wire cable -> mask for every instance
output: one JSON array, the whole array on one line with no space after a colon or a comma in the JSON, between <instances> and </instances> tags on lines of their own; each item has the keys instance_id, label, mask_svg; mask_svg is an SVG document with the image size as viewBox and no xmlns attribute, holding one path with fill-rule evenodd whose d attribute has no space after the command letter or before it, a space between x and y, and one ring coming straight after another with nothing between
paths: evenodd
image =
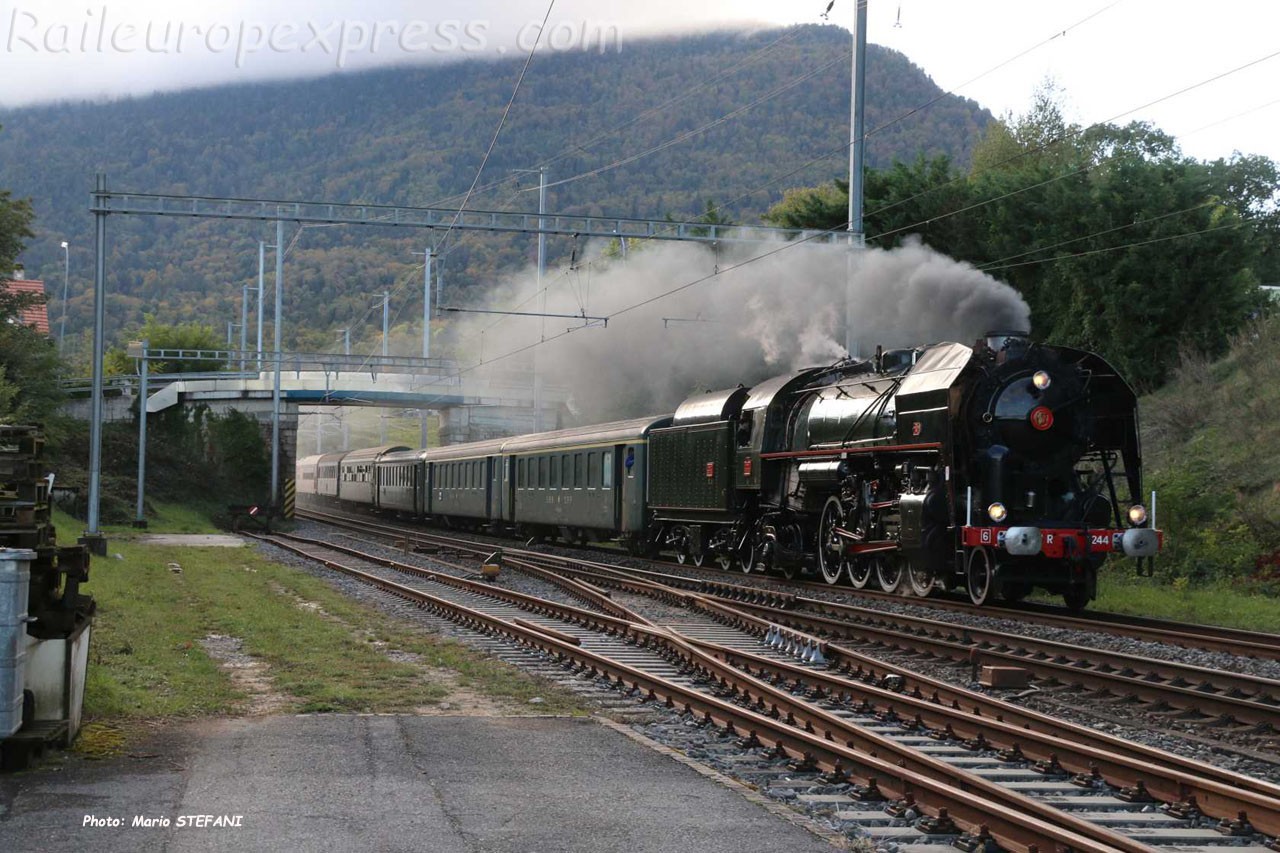
<instances>
[{"instance_id":1,"label":"wire cable","mask_svg":"<svg viewBox=\"0 0 1280 853\"><path fill-rule=\"evenodd\" d=\"M905 198L883 206L867 213L868 217L881 213L952 185L1040 152L1131 114L1171 99L1252 67L1280 55L1278 50L1165 95L1086 126L1077 128L984 168L969 172ZM932 217L907 227L913 227L953 215L954 212ZM991 200L991 202L1001 200L1014 192ZM870 239L880 239L889 234L883 234ZM897 233L905 229L901 228L889 233ZM963 209L968 211L981 204Z\"/></svg>"},{"instance_id":2,"label":"wire cable","mask_svg":"<svg viewBox=\"0 0 1280 853\"><path fill-rule=\"evenodd\" d=\"M1063 260L1073 259L1120 250L1140 247L1182 238L1200 235L1257 224L1252 221L1243 219L1236 222L1183 233L1133 242L1121 245L1074 253L1048 258L1032 260L986 268L989 271L1008 269Z\"/></svg>"},{"instance_id":3,"label":"wire cable","mask_svg":"<svg viewBox=\"0 0 1280 853\"><path fill-rule=\"evenodd\" d=\"M557 0L550 0L545 14L534 43L530 49L512 92L471 184L446 232L438 245L443 247L465 209L467 204L475 190L485 166L490 158L532 61L551 13Z\"/></svg>"}]
</instances>

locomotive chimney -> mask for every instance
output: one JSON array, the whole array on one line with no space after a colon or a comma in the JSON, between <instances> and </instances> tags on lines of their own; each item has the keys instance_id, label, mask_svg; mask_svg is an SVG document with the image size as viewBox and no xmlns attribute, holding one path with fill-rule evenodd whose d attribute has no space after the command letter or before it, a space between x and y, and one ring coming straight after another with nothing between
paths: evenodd
<instances>
[{"instance_id":1,"label":"locomotive chimney","mask_svg":"<svg viewBox=\"0 0 1280 853\"><path fill-rule=\"evenodd\" d=\"M874 368L875 372L879 373L883 372L883 349L882 345L877 344L875 351L874 362Z\"/></svg>"}]
</instances>

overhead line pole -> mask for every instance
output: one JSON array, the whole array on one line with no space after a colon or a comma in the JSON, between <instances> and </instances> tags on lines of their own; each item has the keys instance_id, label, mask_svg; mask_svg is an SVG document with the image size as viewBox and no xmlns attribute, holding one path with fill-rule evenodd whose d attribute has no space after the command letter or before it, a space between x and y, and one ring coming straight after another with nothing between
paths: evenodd
<instances>
[{"instance_id":1,"label":"overhead line pole","mask_svg":"<svg viewBox=\"0 0 1280 853\"><path fill-rule=\"evenodd\" d=\"M382 298L383 308L382 355L385 359L389 354L389 291L384 291ZM381 444L387 445L387 420L385 412L380 412L379 416Z\"/></svg>"},{"instance_id":2,"label":"overhead line pole","mask_svg":"<svg viewBox=\"0 0 1280 853\"><path fill-rule=\"evenodd\" d=\"M855 0L856 7L853 33L854 43L851 72L848 219L849 244L848 248L846 298L846 349L851 356L858 356L858 343L855 336L856 319L854 315L855 301L853 289L854 254L865 247L865 236L863 222L864 120L867 12L869 0Z\"/></svg>"},{"instance_id":3,"label":"overhead line pole","mask_svg":"<svg viewBox=\"0 0 1280 853\"><path fill-rule=\"evenodd\" d=\"M273 507L278 504L279 490L281 373L282 327L282 300L284 249L284 221L277 219L276 224L276 247L274 325L274 375L272 399L272 434L271 491L270 502Z\"/></svg>"},{"instance_id":4,"label":"overhead line pole","mask_svg":"<svg viewBox=\"0 0 1280 853\"><path fill-rule=\"evenodd\" d=\"M138 411L139 429L138 446L136 511L133 528L147 528L145 515L145 484L146 462L148 382L149 361L148 354L149 340L142 340L139 351L139 382Z\"/></svg>"},{"instance_id":5,"label":"overhead line pole","mask_svg":"<svg viewBox=\"0 0 1280 853\"><path fill-rule=\"evenodd\" d=\"M106 175L99 173L97 177L93 204L95 220L95 264L94 320L90 433L89 487L86 539L92 551L105 556L106 540L99 530L101 466L101 441L103 410L103 397L105 302L105 277L107 201Z\"/></svg>"},{"instance_id":6,"label":"overhead line pole","mask_svg":"<svg viewBox=\"0 0 1280 853\"><path fill-rule=\"evenodd\" d=\"M240 348L241 352L240 369L242 373L246 371L247 366L244 354L247 349L247 340L249 293L251 285L242 285L242 294L241 331Z\"/></svg>"}]
</instances>

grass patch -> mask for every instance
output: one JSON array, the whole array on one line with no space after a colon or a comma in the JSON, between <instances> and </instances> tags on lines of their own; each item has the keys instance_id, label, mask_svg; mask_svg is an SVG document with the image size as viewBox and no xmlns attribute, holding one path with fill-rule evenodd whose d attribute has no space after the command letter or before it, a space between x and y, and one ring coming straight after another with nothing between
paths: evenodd
<instances>
[{"instance_id":1,"label":"grass patch","mask_svg":"<svg viewBox=\"0 0 1280 853\"><path fill-rule=\"evenodd\" d=\"M149 533L194 534L209 534L226 532L212 521L213 509L199 508L184 504L148 501L148 505L154 512L147 517L148 526L144 529L133 528L131 524L100 524L100 530L110 540L131 540ZM60 535L60 543L71 544L86 529L86 522L72 516L55 506L52 510L52 520Z\"/></svg>"},{"instance_id":2,"label":"grass patch","mask_svg":"<svg viewBox=\"0 0 1280 853\"><path fill-rule=\"evenodd\" d=\"M201 639L215 633L241 639L243 652L266 664L273 690L288 696L285 712L405 712L446 699L448 689L428 677L421 666L388 658L388 648L420 655L426 665L458 669L458 682L501 700L517 702L536 695L547 701L536 709L543 712L584 713L568 693L459 645L444 641L373 608L348 599L318 579L261 557L252 549L150 547L122 540L110 546L122 559L95 560L87 590L97 598L99 608L84 706L89 717L111 719L232 713L244 707L247 697L200 645Z\"/></svg>"},{"instance_id":3,"label":"grass patch","mask_svg":"<svg viewBox=\"0 0 1280 853\"><path fill-rule=\"evenodd\" d=\"M1099 597L1090 607L1104 611L1280 634L1280 610L1276 609L1274 597L1237 588L1225 582L1193 586L1180 579L1165 583L1158 579L1124 576L1102 572L1099 578Z\"/></svg>"}]
</instances>

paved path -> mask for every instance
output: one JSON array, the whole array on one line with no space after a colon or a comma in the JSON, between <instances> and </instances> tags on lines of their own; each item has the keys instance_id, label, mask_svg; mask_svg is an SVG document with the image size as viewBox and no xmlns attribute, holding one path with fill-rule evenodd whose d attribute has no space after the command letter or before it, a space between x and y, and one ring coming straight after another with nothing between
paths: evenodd
<instances>
[{"instance_id":1,"label":"paved path","mask_svg":"<svg viewBox=\"0 0 1280 853\"><path fill-rule=\"evenodd\" d=\"M833 849L798 825L614 729L588 719L322 715L217 720L173 725L127 756L102 762L73 758L0 779L0 850L33 851L335 851L461 851L465 853L660 853L752 853L759 850L816 853ZM234 826L178 826L198 815L229 816ZM134 827L135 816L169 820L169 826ZM85 825L87 816L120 826Z\"/></svg>"},{"instance_id":2,"label":"paved path","mask_svg":"<svg viewBox=\"0 0 1280 853\"><path fill-rule=\"evenodd\" d=\"M242 547L246 544L246 540L234 535L216 534L145 534L137 537L135 541L140 544L153 545L191 547Z\"/></svg>"}]
</instances>

